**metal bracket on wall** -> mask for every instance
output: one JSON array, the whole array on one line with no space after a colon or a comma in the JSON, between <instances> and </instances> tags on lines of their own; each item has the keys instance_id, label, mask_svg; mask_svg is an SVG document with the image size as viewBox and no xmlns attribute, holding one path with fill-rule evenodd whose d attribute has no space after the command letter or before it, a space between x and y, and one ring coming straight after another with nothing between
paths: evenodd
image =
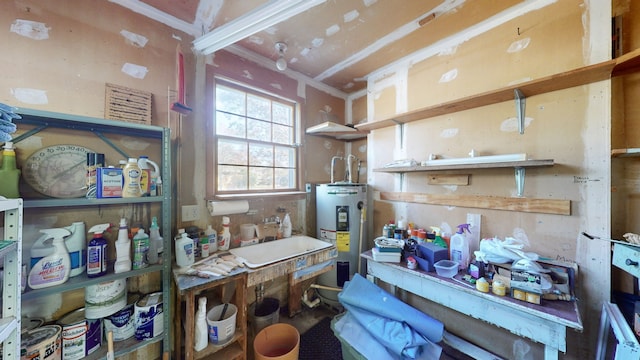
<instances>
[{"instance_id":1,"label":"metal bracket on wall","mask_svg":"<svg viewBox=\"0 0 640 360\"><path fill-rule=\"evenodd\" d=\"M523 167L515 167L515 179L517 191L517 196L519 197L523 197L525 178L525 168Z\"/></svg>"},{"instance_id":2,"label":"metal bracket on wall","mask_svg":"<svg viewBox=\"0 0 640 360\"><path fill-rule=\"evenodd\" d=\"M525 121L525 116L526 98L523 93L518 89L514 89L515 96L516 110L517 114L519 133L524 135Z\"/></svg>"}]
</instances>

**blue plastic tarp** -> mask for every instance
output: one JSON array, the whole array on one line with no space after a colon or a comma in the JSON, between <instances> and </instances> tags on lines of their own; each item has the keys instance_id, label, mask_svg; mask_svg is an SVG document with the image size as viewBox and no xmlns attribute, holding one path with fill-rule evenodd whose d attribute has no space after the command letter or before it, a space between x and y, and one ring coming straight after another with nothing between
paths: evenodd
<instances>
[{"instance_id":1,"label":"blue plastic tarp","mask_svg":"<svg viewBox=\"0 0 640 360\"><path fill-rule=\"evenodd\" d=\"M438 359L441 348L435 344L442 340L444 325L439 321L408 305L356 273L351 281L345 283L342 291L338 295L339 301L345 308L372 337L376 341L383 345L389 352L402 359L416 359L431 358L436 353Z\"/></svg>"}]
</instances>

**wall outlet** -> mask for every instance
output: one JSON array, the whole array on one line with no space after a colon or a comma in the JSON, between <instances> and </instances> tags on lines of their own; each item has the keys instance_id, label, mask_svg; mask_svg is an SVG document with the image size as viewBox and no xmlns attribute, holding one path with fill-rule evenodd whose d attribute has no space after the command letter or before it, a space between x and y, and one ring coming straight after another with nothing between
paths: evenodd
<instances>
[{"instance_id":1,"label":"wall outlet","mask_svg":"<svg viewBox=\"0 0 640 360\"><path fill-rule=\"evenodd\" d=\"M182 206L182 215L181 220L184 221L194 221L199 219L200 217L199 207L196 205L186 205Z\"/></svg>"},{"instance_id":2,"label":"wall outlet","mask_svg":"<svg viewBox=\"0 0 640 360\"><path fill-rule=\"evenodd\" d=\"M306 183L305 188L306 193L310 193L312 189L311 185L312 186L310 183Z\"/></svg>"}]
</instances>

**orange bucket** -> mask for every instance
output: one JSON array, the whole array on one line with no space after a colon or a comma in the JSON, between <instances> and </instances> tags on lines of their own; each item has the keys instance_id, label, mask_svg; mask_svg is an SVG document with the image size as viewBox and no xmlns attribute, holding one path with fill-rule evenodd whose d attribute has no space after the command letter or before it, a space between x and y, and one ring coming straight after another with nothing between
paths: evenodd
<instances>
[{"instance_id":1,"label":"orange bucket","mask_svg":"<svg viewBox=\"0 0 640 360\"><path fill-rule=\"evenodd\" d=\"M257 334L254 340L254 351L256 360L297 360L299 355L300 335L297 329L289 324L281 323L277 323L266 327Z\"/></svg>"}]
</instances>

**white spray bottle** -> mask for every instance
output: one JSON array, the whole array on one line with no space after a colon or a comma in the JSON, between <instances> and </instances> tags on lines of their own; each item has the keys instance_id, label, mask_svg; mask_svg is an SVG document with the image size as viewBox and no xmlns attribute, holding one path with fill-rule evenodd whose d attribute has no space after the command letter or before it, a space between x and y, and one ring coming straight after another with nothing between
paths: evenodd
<instances>
[{"instance_id":1,"label":"white spray bottle","mask_svg":"<svg viewBox=\"0 0 640 360\"><path fill-rule=\"evenodd\" d=\"M116 251L116 261L114 265L114 273L121 273L126 272L131 270L132 265L130 253L131 245L131 241L128 236L128 230L127 223L125 218L121 218L119 228L118 235L117 239L115 243Z\"/></svg>"},{"instance_id":2,"label":"white spray bottle","mask_svg":"<svg viewBox=\"0 0 640 360\"><path fill-rule=\"evenodd\" d=\"M194 347L195 351L200 351L206 348L208 344L208 328L206 318L206 309L207 297L199 297L198 302L199 306L196 314L195 325L195 332Z\"/></svg>"},{"instance_id":3,"label":"white spray bottle","mask_svg":"<svg viewBox=\"0 0 640 360\"><path fill-rule=\"evenodd\" d=\"M40 259L32 268L28 277L28 284L31 289L38 289L58 285L67 281L69 277L71 268L71 262L69 254L64 241L64 237L71 234L69 230L61 228L39 230L49 238L53 239L52 243L54 250L51 254Z\"/></svg>"}]
</instances>

